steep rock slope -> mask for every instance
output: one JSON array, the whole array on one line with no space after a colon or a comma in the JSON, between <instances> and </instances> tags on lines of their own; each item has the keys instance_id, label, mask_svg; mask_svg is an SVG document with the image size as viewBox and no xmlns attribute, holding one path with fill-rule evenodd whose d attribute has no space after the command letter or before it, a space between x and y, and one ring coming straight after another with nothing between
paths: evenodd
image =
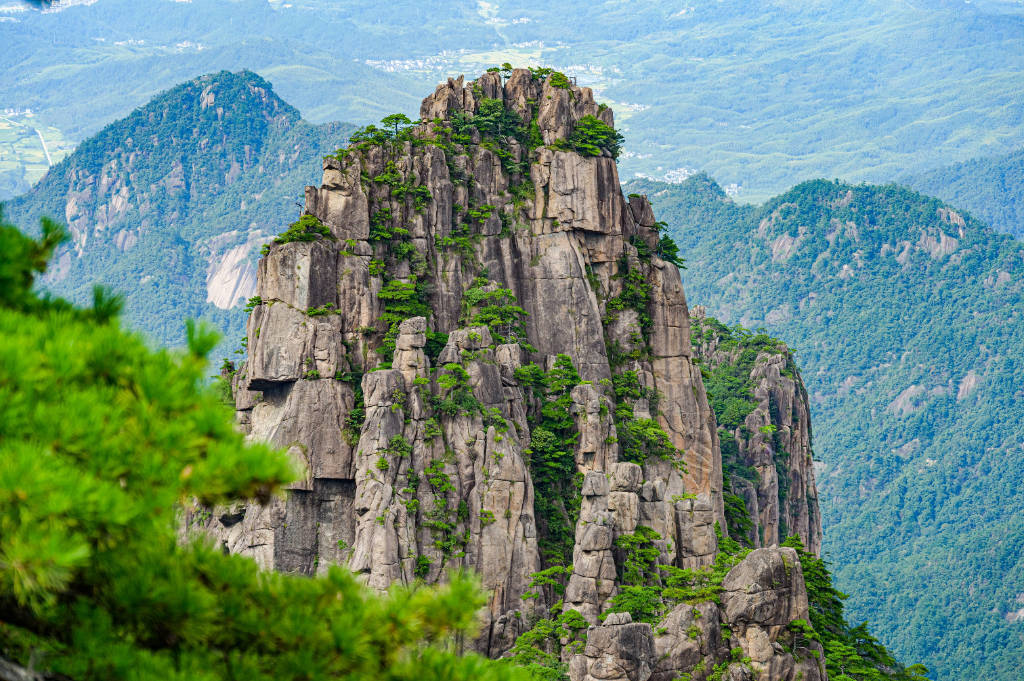
<instances>
[{"instance_id":1,"label":"steep rock slope","mask_svg":"<svg viewBox=\"0 0 1024 681\"><path fill-rule=\"evenodd\" d=\"M939 679L1018 678L1016 651L1024 641L1022 625L1024 480L1020 378L1024 364L1024 250L1019 241L996 233L944 203L897 186L850 185L823 181L808 182L758 208L734 203L705 175L677 186L642 184L629 189L649 193L687 259L686 282L689 296L707 304L709 313L729 324L765 328L797 350L815 418L815 452L822 461L816 475L823 497L824 553L834 563L838 588L852 595L847 605L852 621L871 620L877 634L901 656L926 662Z\"/></svg>"},{"instance_id":2,"label":"steep rock slope","mask_svg":"<svg viewBox=\"0 0 1024 681\"><path fill-rule=\"evenodd\" d=\"M810 410L807 393L791 353L785 344L762 333L757 334L738 328L732 329L707 316L704 306L695 306L692 311L693 345L702 369L710 401L717 417L725 476L726 502L730 533L738 538L743 537L753 546L778 544L792 534L798 536L806 549L815 554L820 554L822 530L814 475Z\"/></svg>"},{"instance_id":3,"label":"steep rock slope","mask_svg":"<svg viewBox=\"0 0 1024 681\"><path fill-rule=\"evenodd\" d=\"M576 680L708 678L824 679L823 649L798 633L810 615L800 558L792 548L761 548L749 554L727 537L717 428L690 341L689 314L676 266L658 256L665 248L645 197L624 197L619 189L611 111L559 74L517 70L487 73L475 81L449 80L422 103L420 125L394 118L389 129L366 128L353 137L353 145L325 161L323 183L306 191L306 215L271 244L259 266L258 297L248 323L248 357L230 375L240 422L251 436L289 449L305 474L285 498L268 505L193 511L188 523L269 568L311 574L340 561L380 590L395 582L436 581L453 569L474 569L491 595L478 648L492 655L539 656Z\"/></svg>"},{"instance_id":4,"label":"steep rock slope","mask_svg":"<svg viewBox=\"0 0 1024 681\"><path fill-rule=\"evenodd\" d=\"M338 124L313 126L301 120L297 111L275 95L269 83L255 74L222 72L186 82L160 95L125 118L107 126L56 166L28 193L8 203L8 213L22 224L31 225L43 214L67 223L74 242L59 253L44 285L55 293L80 302L88 298L93 284L106 284L126 294L126 320L163 344L178 344L183 339L182 316L208 316L235 338L242 334L242 304L256 289L256 249L285 219L297 213L295 185L311 180L307 160L334 148L349 128Z\"/></svg>"}]
</instances>

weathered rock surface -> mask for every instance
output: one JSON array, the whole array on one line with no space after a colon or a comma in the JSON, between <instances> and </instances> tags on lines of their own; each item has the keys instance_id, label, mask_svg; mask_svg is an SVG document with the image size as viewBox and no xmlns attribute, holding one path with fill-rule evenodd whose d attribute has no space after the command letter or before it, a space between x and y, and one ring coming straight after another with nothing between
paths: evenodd
<instances>
[{"instance_id":1,"label":"weathered rock surface","mask_svg":"<svg viewBox=\"0 0 1024 681\"><path fill-rule=\"evenodd\" d=\"M420 124L397 138L356 144L324 162L323 183L306 189L306 209L332 236L272 245L259 266L259 300L248 323L248 357L232 378L239 423L250 435L289 450L304 475L280 498L263 507L242 505L191 516L190 522L216 538L226 550L253 555L264 567L311 575L343 563L379 590L397 583L440 582L453 570L474 570L490 595L477 648L493 657L507 652L519 634L560 601L590 625L582 650L562 651L573 681L670 679L727 664L727 679L751 679L763 669L796 670L796 660L766 654L759 630L773 643L807 605L798 566L780 549L736 566L722 605L677 606L656 628L618 612L599 619L622 586L625 553L619 540L644 528L657 533L658 562L679 568L701 568L715 561L719 532L726 533L720 442L690 337L690 319L678 269L659 257L656 218L645 196L622 197L612 154L583 155L566 142L584 115L612 124L611 110L597 106L590 90L543 81L524 69L505 77L492 72L473 82L449 79L422 103ZM567 458L558 505L567 518L565 595L531 593L531 577L554 559L539 549L551 519L541 518L535 482L543 474L535 443L550 385L527 381L532 372L551 371L565 354L580 376L564 393L567 424L557 440ZM495 137L465 124L496 100L535 135ZM748 663L729 659L730 650L748 646L759 655ZM740 637L726 642L721 625L742 622Z\"/></svg>"},{"instance_id":2,"label":"weathered rock surface","mask_svg":"<svg viewBox=\"0 0 1024 681\"><path fill-rule=\"evenodd\" d=\"M629 613L616 613L607 616L603 625L589 628L586 648L571 659L569 670L572 681L674 681L683 676L702 681L711 677L741 681L821 681L827 679L823 664L824 654L820 644L796 636L789 626L794 620L808 620L808 606L801 565L795 550L788 548L755 549L725 576L720 607L712 602L679 604L653 626L645 623L632 623Z\"/></svg>"},{"instance_id":3,"label":"weathered rock surface","mask_svg":"<svg viewBox=\"0 0 1024 681\"><path fill-rule=\"evenodd\" d=\"M808 620L808 603L799 560L795 551L791 548L755 549L739 564L730 571L723 581L722 603L727 621L737 624L754 623L763 626L783 626L796 619Z\"/></svg>"},{"instance_id":4,"label":"weathered rock surface","mask_svg":"<svg viewBox=\"0 0 1024 681\"><path fill-rule=\"evenodd\" d=\"M616 613L609 616L603 626L588 629L586 648L583 653L574 656L570 664L570 677L577 681L646 681L651 678L651 664L655 657L654 640L651 625L646 623L633 623L628 613Z\"/></svg>"},{"instance_id":5,"label":"weathered rock surface","mask_svg":"<svg viewBox=\"0 0 1024 681\"><path fill-rule=\"evenodd\" d=\"M783 547L755 549L728 573L723 582L722 611L752 670L759 681L773 681L777 679L828 679L823 665L824 653L819 643L796 638L788 626L795 620L809 621L807 594L801 564L795 550Z\"/></svg>"},{"instance_id":6,"label":"weathered rock surface","mask_svg":"<svg viewBox=\"0 0 1024 681\"><path fill-rule=\"evenodd\" d=\"M752 546L770 546L778 544L791 534L799 536L806 549L816 554L820 552L822 536L821 517L817 504L818 495L814 476L811 423L808 396L790 352L784 345L777 345L772 349L757 349L746 378L751 386L751 396L756 404L741 426L730 433L736 444L739 462L757 474L751 479L736 475L730 477L731 492L743 498L753 524L748 538ZM696 356L707 368L714 369L724 365L737 365L741 354L747 350L743 345L723 347L721 334L712 323L707 323L703 306L694 306L693 320L700 332L695 341Z\"/></svg>"},{"instance_id":7,"label":"weathered rock surface","mask_svg":"<svg viewBox=\"0 0 1024 681\"><path fill-rule=\"evenodd\" d=\"M728 641L723 639L721 614L719 608L708 602L696 605L682 604L675 607L658 625L659 634L654 639L657 663L651 676L652 681L672 681L698 667L702 660L717 660L729 656Z\"/></svg>"}]
</instances>

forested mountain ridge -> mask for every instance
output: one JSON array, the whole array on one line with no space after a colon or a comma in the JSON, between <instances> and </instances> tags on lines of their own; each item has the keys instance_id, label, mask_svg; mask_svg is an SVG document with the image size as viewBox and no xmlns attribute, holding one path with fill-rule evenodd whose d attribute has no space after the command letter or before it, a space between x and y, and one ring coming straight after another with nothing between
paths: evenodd
<instances>
[{"instance_id":1,"label":"forested mountain ridge","mask_svg":"<svg viewBox=\"0 0 1024 681\"><path fill-rule=\"evenodd\" d=\"M1024 148L1006 155L980 158L901 178L901 182L917 190L940 198L968 211L998 231L1024 238Z\"/></svg>"},{"instance_id":2,"label":"forested mountain ridge","mask_svg":"<svg viewBox=\"0 0 1024 681\"><path fill-rule=\"evenodd\" d=\"M1024 561L1019 550L1024 537L1024 468L1020 464L1023 442L1024 405L1019 380L1024 368L1024 246L939 201L898 186L850 185L822 180L805 183L759 207L736 205L709 177L701 175L680 185L638 184L631 190L648 192L688 261L684 278L690 298L726 322L766 328L796 350L811 399L815 423L815 454L824 461L818 474L826 532L822 551L832 560L840 588L853 594L848 604L853 620L871 619L877 634L902 656L923 661L942 679L1017 677L1016 652L1022 639L1019 599L1024 591ZM959 594L972 594L969 606Z\"/></svg>"},{"instance_id":3,"label":"forested mountain ridge","mask_svg":"<svg viewBox=\"0 0 1024 681\"><path fill-rule=\"evenodd\" d=\"M125 292L127 322L163 345L183 342L182 317L208 317L235 339L242 334L241 306L255 287L255 253L282 221L297 213L298 186L314 177L319 156L337 147L349 128L341 124L314 126L301 120L298 111L275 95L270 84L252 72L221 72L186 82L160 95L124 119L107 126L57 165L28 193L7 203L9 215L27 225L41 215L49 215L69 225L73 243L58 252L54 266L42 283L49 289L80 303L87 300L93 284L101 283Z\"/></svg>"}]
</instances>

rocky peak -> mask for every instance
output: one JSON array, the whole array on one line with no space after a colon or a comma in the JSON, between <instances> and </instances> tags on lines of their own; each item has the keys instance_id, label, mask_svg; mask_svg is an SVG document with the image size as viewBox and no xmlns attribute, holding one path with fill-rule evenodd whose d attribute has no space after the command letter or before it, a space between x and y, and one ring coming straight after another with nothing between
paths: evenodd
<instances>
[{"instance_id":1,"label":"rocky peak","mask_svg":"<svg viewBox=\"0 0 1024 681\"><path fill-rule=\"evenodd\" d=\"M192 517L195 525L219 538L226 549L252 555L267 568L311 574L341 562L381 590L396 582L437 582L453 569L473 569L491 596L477 648L493 656L520 649L517 637L536 623L552 616L577 633L549 642L574 679L648 679L658 665L655 649L676 644L655 637L649 621L633 623L620 597L627 585L662 592L662 570L683 581L724 574L716 556L728 533L723 497L722 461L715 421L691 347L689 314L679 274L645 196L622 196L615 161L620 142L610 111L561 74L521 69L450 80L424 100L418 123L395 116L357 132L350 146L325 159L322 184L306 189L305 215L267 247L259 268L258 297L248 323L248 358L232 377L239 422L252 436L289 449L305 474L282 501ZM719 631L698 657L711 668L730 652ZM769 645L782 630L756 613L743 622L764 626Z\"/></svg>"},{"instance_id":2,"label":"rocky peak","mask_svg":"<svg viewBox=\"0 0 1024 681\"><path fill-rule=\"evenodd\" d=\"M717 416L723 461L725 495L731 533L745 537L745 542L754 547L777 545L793 534L798 536L807 551L820 554L822 531L813 461L809 398L791 351L785 344L766 335L728 327L707 316L703 306L694 306L692 314L695 357L704 371L712 406Z\"/></svg>"},{"instance_id":3,"label":"rocky peak","mask_svg":"<svg viewBox=\"0 0 1024 681\"><path fill-rule=\"evenodd\" d=\"M420 109L421 120L448 119L460 113L473 115L479 113L482 99L500 100L505 108L518 114L525 126L535 121L545 145L567 139L582 118L593 115L609 126L615 127L612 110L595 102L592 89L577 87L560 74L541 79L528 69L514 69L505 80L499 72L488 72L468 84L462 76L439 85L433 94L424 99Z\"/></svg>"}]
</instances>

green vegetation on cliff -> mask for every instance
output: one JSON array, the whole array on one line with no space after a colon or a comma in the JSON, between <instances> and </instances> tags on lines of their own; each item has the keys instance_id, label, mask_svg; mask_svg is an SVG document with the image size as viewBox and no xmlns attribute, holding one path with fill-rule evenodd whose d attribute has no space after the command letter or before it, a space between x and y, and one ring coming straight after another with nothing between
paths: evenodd
<instances>
[{"instance_id":1,"label":"green vegetation on cliff","mask_svg":"<svg viewBox=\"0 0 1024 681\"><path fill-rule=\"evenodd\" d=\"M823 461L817 475L825 528L824 551L833 563L837 586L852 595L845 605L853 621L870 620L874 633L902 659L921 660L941 678L1015 678L1024 632L1016 618L1024 588L1024 558L1018 549L1024 539L1024 467L1019 465L1024 415L1019 379L1024 370L1024 248L1018 241L995 233L939 201L897 186L850 185L822 180L805 183L757 208L735 204L708 176L698 175L677 186L648 183L635 186L653 199L689 263L683 278L688 298L727 323L765 329L797 350L814 417L815 452Z\"/></svg>"},{"instance_id":2,"label":"green vegetation on cliff","mask_svg":"<svg viewBox=\"0 0 1024 681\"><path fill-rule=\"evenodd\" d=\"M623 583L618 593L611 599L609 608L601 614L602 620L614 612L629 612L633 620L655 624L674 607L680 603L695 604L706 602L721 604L720 597L723 581L730 570L749 554L750 549L742 547L736 541L723 536L716 522L716 533L718 537L718 552L713 563L698 569L678 567L659 563L659 550L653 543L662 537L649 527L638 526L634 532L621 535L615 545L625 553L621 578Z\"/></svg>"},{"instance_id":3,"label":"green vegetation on cliff","mask_svg":"<svg viewBox=\"0 0 1024 681\"><path fill-rule=\"evenodd\" d=\"M571 391L581 380L569 356L562 354L557 357L551 371L544 371L532 363L517 369L514 375L525 388L532 391L539 404L530 414L531 439L526 453L535 489L535 502L541 556L547 565L570 565L572 561L576 524L579 517L581 476L576 473L575 448L578 435L570 408L572 404Z\"/></svg>"},{"instance_id":4,"label":"green vegetation on cliff","mask_svg":"<svg viewBox=\"0 0 1024 681\"><path fill-rule=\"evenodd\" d=\"M849 597L835 589L825 561L806 551L797 537L790 537L781 545L795 549L798 553L807 590L811 623L798 620L788 626L797 635L817 640L825 648L827 669L831 681L926 681L928 671L923 665L915 664L905 668L897 662L886 648L868 632L866 622L854 627L850 626L845 619L843 601Z\"/></svg>"},{"instance_id":5,"label":"green vegetation on cliff","mask_svg":"<svg viewBox=\"0 0 1024 681\"><path fill-rule=\"evenodd\" d=\"M206 358L218 337L202 325L189 324L187 351L149 350L139 336L121 330L117 317L118 303L99 294L94 309L75 308L61 300L38 298L30 290L64 233L54 223L44 223L42 241L34 242L10 225L0 223L0 397L3 403L0 430L0 656L54 677L87 680L284 679L525 679L520 670L474 656L456 656L439 642L477 628L476 611L485 602L472 580L457 575L441 589L393 587L384 597L372 593L347 571L333 566L324 577L306 578L261 571L251 559L229 555L201 540L178 541L180 504L214 505L244 498L268 499L296 476L287 454L245 442L213 389L205 385Z\"/></svg>"},{"instance_id":6,"label":"green vegetation on cliff","mask_svg":"<svg viewBox=\"0 0 1024 681\"><path fill-rule=\"evenodd\" d=\"M618 158L624 141L623 136L611 127L592 115L587 115L579 120L569 137L564 140L558 140L554 147L561 149L571 149L585 156L600 156L603 152L607 152L614 158Z\"/></svg>"},{"instance_id":7,"label":"green vegetation on cliff","mask_svg":"<svg viewBox=\"0 0 1024 681\"><path fill-rule=\"evenodd\" d=\"M694 343L713 339L717 340L717 349L723 353L737 352L735 361L723 363L716 367L707 369L703 372L703 378L709 401L715 413L718 425L730 429L742 427L746 417L756 406L752 393L753 385L749 376L760 352L780 353L785 350L782 342L762 332L752 332L739 325L728 327L712 317L698 320L693 320L692 339Z\"/></svg>"}]
</instances>

